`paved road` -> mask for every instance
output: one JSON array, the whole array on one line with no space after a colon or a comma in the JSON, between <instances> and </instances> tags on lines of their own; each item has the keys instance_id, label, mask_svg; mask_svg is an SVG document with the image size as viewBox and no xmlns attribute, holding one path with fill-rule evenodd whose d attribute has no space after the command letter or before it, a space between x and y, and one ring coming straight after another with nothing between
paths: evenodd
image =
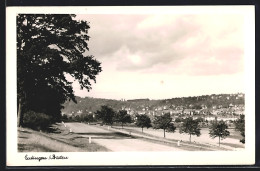
<instances>
[{"instance_id":1,"label":"paved road","mask_svg":"<svg viewBox=\"0 0 260 171\"><path fill-rule=\"evenodd\" d=\"M182 150L178 148L160 144L155 143L146 141L140 138L133 137L119 132L114 130L108 129L106 125L102 128L97 127L99 126L90 125L82 123L66 123L67 128L72 130L72 132L82 136L87 137L91 136L91 141L101 145L111 150L112 151L120 152L125 151L182 151Z\"/></svg>"}]
</instances>

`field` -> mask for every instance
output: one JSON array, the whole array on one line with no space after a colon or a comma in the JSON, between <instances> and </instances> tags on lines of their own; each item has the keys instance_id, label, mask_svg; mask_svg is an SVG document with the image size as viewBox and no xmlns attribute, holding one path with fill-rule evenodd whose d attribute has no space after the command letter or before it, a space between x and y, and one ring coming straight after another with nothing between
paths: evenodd
<instances>
[{"instance_id":1,"label":"field","mask_svg":"<svg viewBox=\"0 0 260 171\"><path fill-rule=\"evenodd\" d=\"M53 131L50 133L39 132L24 128L18 128L18 152L25 152L29 151L38 152L87 152L134 151L213 151L240 150L244 148L243 144L239 142L240 136L239 132L234 131L233 129L229 130L231 134L228 138L221 140L220 146L218 146L218 138L214 139L210 138L208 133L208 129L204 128L201 131L201 137L192 136L192 141L189 143L189 135L185 134L179 134L178 130L174 133L166 133L166 138L163 138L163 130L145 129L142 134L141 128L133 127L106 126L94 125L84 124L86 123L69 122L71 123L58 123L52 126ZM178 140L180 144L178 145Z\"/></svg>"}]
</instances>

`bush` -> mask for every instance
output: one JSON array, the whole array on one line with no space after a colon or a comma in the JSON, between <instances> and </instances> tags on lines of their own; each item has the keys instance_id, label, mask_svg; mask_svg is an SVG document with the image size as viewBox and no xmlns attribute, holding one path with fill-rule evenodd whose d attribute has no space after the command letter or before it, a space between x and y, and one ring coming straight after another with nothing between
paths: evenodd
<instances>
[{"instance_id":1,"label":"bush","mask_svg":"<svg viewBox=\"0 0 260 171\"><path fill-rule=\"evenodd\" d=\"M62 115L61 120L61 121L66 122L70 119L68 117L66 114Z\"/></svg>"},{"instance_id":2,"label":"bush","mask_svg":"<svg viewBox=\"0 0 260 171\"><path fill-rule=\"evenodd\" d=\"M48 128L52 123L52 117L47 115L43 113L37 113L33 111L27 111L29 112L24 113L23 122L24 126L35 130L47 130Z\"/></svg>"},{"instance_id":3,"label":"bush","mask_svg":"<svg viewBox=\"0 0 260 171\"><path fill-rule=\"evenodd\" d=\"M177 122L182 122L183 120L183 118L179 117L175 119L175 122L179 123Z\"/></svg>"}]
</instances>

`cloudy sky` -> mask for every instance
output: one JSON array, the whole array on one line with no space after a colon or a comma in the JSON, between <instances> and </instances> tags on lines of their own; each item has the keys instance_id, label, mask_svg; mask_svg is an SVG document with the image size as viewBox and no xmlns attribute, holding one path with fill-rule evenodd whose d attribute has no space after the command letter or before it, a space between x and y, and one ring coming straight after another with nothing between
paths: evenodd
<instances>
[{"instance_id":1,"label":"cloudy sky","mask_svg":"<svg viewBox=\"0 0 260 171\"><path fill-rule=\"evenodd\" d=\"M163 99L177 97L224 93L231 93L244 92L244 33L243 29L244 21L240 15L234 14L213 14L211 15L199 14L188 15L184 14L157 14L151 15L123 14L119 15L115 14L91 14L87 15L78 15L76 19L86 20L90 22L90 28L89 33L90 37L88 54L94 55L101 63L103 71L97 77L97 83L92 85L93 89L89 92L86 90L80 90L78 85L74 82L74 90L77 96L87 96L100 98L119 99L149 98L152 99Z\"/></svg>"}]
</instances>

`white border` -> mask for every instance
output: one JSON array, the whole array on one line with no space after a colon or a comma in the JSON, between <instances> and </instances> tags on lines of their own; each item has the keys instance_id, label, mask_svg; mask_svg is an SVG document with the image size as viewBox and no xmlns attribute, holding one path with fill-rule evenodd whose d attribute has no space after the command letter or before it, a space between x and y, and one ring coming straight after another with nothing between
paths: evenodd
<instances>
[{"instance_id":1,"label":"white border","mask_svg":"<svg viewBox=\"0 0 260 171\"><path fill-rule=\"evenodd\" d=\"M48 166L71 165L132 165L239 165L254 164L255 160L255 79L255 30L254 6L185 6L160 6L139 7L135 6L131 7L123 7L119 6L113 7L64 7L7 7L6 12L6 26L7 34L6 41L7 53L6 62L7 74L6 79L7 99L7 112L6 116L7 128L7 152L7 166ZM16 76L16 13L43 13L62 14L66 13L85 14L167 14L239 14L244 16L245 22L244 26L245 32L245 89L246 137L246 141L245 150L241 151L213 152L137 152L85 152L55 153L61 155L68 156L69 160L48 160L39 162L35 160L33 161L24 160L25 154L40 156L48 156L53 153L17 153L17 119Z\"/></svg>"}]
</instances>

